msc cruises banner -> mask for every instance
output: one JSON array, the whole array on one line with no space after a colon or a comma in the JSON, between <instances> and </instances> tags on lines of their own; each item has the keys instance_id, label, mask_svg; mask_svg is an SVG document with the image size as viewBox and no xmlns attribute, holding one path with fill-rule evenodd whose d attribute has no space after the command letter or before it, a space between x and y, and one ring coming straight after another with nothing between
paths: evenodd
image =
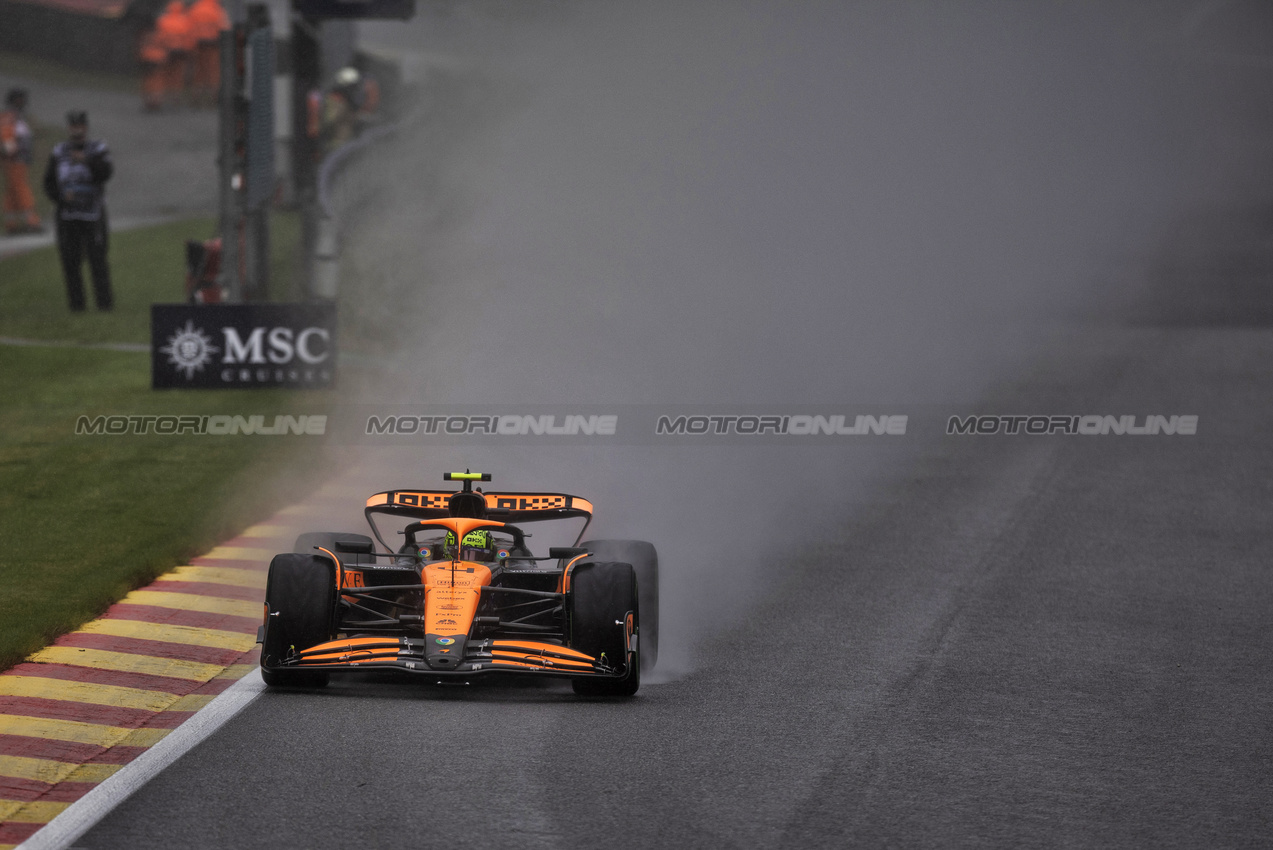
<instances>
[{"instance_id":1,"label":"msc cruises banner","mask_svg":"<svg viewBox=\"0 0 1273 850\"><path fill-rule=\"evenodd\" d=\"M252 304L218 305L152 304L151 312L152 388L240 388L261 387L328 388L334 384L336 360L336 320L334 304Z\"/></svg>"}]
</instances>

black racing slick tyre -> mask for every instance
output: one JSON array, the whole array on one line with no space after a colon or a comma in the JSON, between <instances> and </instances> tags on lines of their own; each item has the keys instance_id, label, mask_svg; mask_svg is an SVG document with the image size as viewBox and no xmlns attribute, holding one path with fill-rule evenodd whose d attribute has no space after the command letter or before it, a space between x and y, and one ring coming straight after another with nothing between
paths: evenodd
<instances>
[{"instance_id":1,"label":"black racing slick tyre","mask_svg":"<svg viewBox=\"0 0 1273 850\"><path fill-rule=\"evenodd\" d=\"M323 555L281 554L274 557L269 568L266 591L267 612L261 652L262 678L268 686L321 687L327 685L328 673L321 671L281 668L276 666L290 654L330 640L333 636L336 606L335 566L331 559Z\"/></svg>"},{"instance_id":2,"label":"black racing slick tyre","mask_svg":"<svg viewBox=\"0 0 1273 850\"><path fill-rule=\"evenodd\" d=\"M643 672L648 673L654 669L658 655L659 631L659 568L657 551L652 543L635 540L593 540L581 544L596 560L611 561L631 564L636 574L641 614L640 632L638 638Z\"/></svg>"},{"instance_id":3,"label":"black racing slick tyre","mask_svg":"<svg viewBox=\"0 0 1273 850\"><path fill-rule=\"evenodd\" d=\"M370 555L374 550L374 541L366 535L351 533L323 532L308 532L298 535L292 551L299 554L314 555L321 555L319 548L334 552L343 564L352 565L358 563L361 555Z\"/></svg>"},{"instance_id":4,"label":"black racing slick tyre","mask_svg":"<svg viewBox=\"0 0 1273 850\"><path fill-rule=\"evenodd\" d=\"M634 630L639 628L640 619L638 589L634 570L630 564L610 562L586 562L578 565L572 570L569 596L571 647L605 661L612 666L624 666L627 673L619 679L601 678L572 679L574 693L586 696L631 696L639 690L641 670L639 639L635 653L628 649L625 624L628 616L632 617Z\"/></svg>"}]
</instances>

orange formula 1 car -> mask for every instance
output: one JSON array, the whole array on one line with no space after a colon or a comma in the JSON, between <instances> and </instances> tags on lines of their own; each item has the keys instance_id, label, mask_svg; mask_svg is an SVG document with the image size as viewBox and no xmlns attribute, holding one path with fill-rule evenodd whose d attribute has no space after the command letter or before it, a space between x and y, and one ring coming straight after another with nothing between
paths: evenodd
<instances>
[{"instance_id":1,"label":"orange formula 1 car","mask_svg":"<svg viewBox=\"0 0 1273 850\"><path fill-rule=\"evenodd\" d=\"M428 676L439 682L463 682L479 676L517 674L569 678L577 694L596 696L630 696L638 691L642 669L650 670L656 661L658 624L658 567L655 547L643 541L601 540L579 543L593 515L590 501L559 493L481 492L472 482L490 480L489 473L447 473L444 480L464 482L460 491L400 490L377 493L367 500L365 514L376 540L361 534L324 532L301 534L292 553L276 555L269 566L264 621L260 631L262 677L269 686L321 687L333 671L397 671ZM572 545L547 548L547 555L533 555L527 544L532 533L522 527L535 524L536 532L564 537ZM398 525L393 546L384 536Z\"/></svg>"}]
</instances>

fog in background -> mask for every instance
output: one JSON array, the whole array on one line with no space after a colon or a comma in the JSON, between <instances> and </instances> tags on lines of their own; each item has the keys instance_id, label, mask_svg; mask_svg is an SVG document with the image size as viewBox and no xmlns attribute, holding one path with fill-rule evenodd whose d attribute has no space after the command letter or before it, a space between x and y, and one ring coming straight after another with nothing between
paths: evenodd
<instances>
[{"instance_id":1,"label":"fog in background","mask_svg":"<svg viewBox=\"0 0 1273 850\"><path fill-rule=\"evenodd\" d=\"M363 42L403 54L422 85L410 127L348 173L342 347L379 356L381 379L342 388L342 401L419 404L822 404L844 413L893 414L895 405L975 403L997 381L1017 376L1074 322L1108 321L1114 306L1138 287L1169 226L1187 212L1254 200L1269 188L1269 144L1243 135L1244 92L1215 85L1197 50L1224 51L1240 33L1223 33L1202 4L730 2L521 2L423 4L414 22L361 24ZM463 466L494 474L493 488L577 492L598 505L592 536L649 538L662 555L663 675L692 669L692 641L731 623L798 565L800 549L834 537L843 520L913 462L919 439L868 437L812 448L517 447L449 450L352 447L342 450L353 471L333 487L348 504L348 530L357 529L362 498L377 489L442 485L441 472Z\"/></svg>"}]
</instances>

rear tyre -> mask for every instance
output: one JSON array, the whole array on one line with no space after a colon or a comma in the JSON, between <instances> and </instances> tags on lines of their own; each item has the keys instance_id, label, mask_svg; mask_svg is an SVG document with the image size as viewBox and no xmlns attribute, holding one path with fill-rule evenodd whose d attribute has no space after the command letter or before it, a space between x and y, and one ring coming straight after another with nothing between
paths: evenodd
<instances>
[{"instance_id":1,"label":"rear tyre","mask_svg":"<svg viewBox=\"0 0 1273 850\"><path fill-rule=\"evenodd\" d=\"M642 672L648 673L654 669L658 655L659 633L659 566L656 548L649 542L633 540L595 540L580 544L598 560L631 563L636 575L641 614L639 638Z\"/></svg>"},{"instance_id":2,"label":"rear tyre","mask_svg":"<svg viewBox=\"0 0 1273 850\"><path fill-rule=\"evenodd\" d=\"M570 623L571 647L599 659L603 656L609 665L626 667L626 673L621 679L574 679L571 684L576 694L587 696L631 696L639 690L641 672L640 639L635 652L630 652L627 645L625 622L629 614L633 619L633 628L639 633L640 618L638 589L634 570L630 564L609 562L586 562L575 567L571 575L570 604Z\"/></svg>"},{"instance_id":3,"label":"rear tyre","mask_svg":"<svg viewBox=\"0 0 1273 850\"><path fill-rule=\"evenodd\" d=\"M261 665L263 679L268 686L321 687L327 684L329 676L325 671L301 670L276 666L294 650L299 651L330 640L334 634L336 596L334 563L327 556L294 554L279 554L272 560L267 579L266 598L267 614L262 644Z\"/></svg>"}]
</instances>

